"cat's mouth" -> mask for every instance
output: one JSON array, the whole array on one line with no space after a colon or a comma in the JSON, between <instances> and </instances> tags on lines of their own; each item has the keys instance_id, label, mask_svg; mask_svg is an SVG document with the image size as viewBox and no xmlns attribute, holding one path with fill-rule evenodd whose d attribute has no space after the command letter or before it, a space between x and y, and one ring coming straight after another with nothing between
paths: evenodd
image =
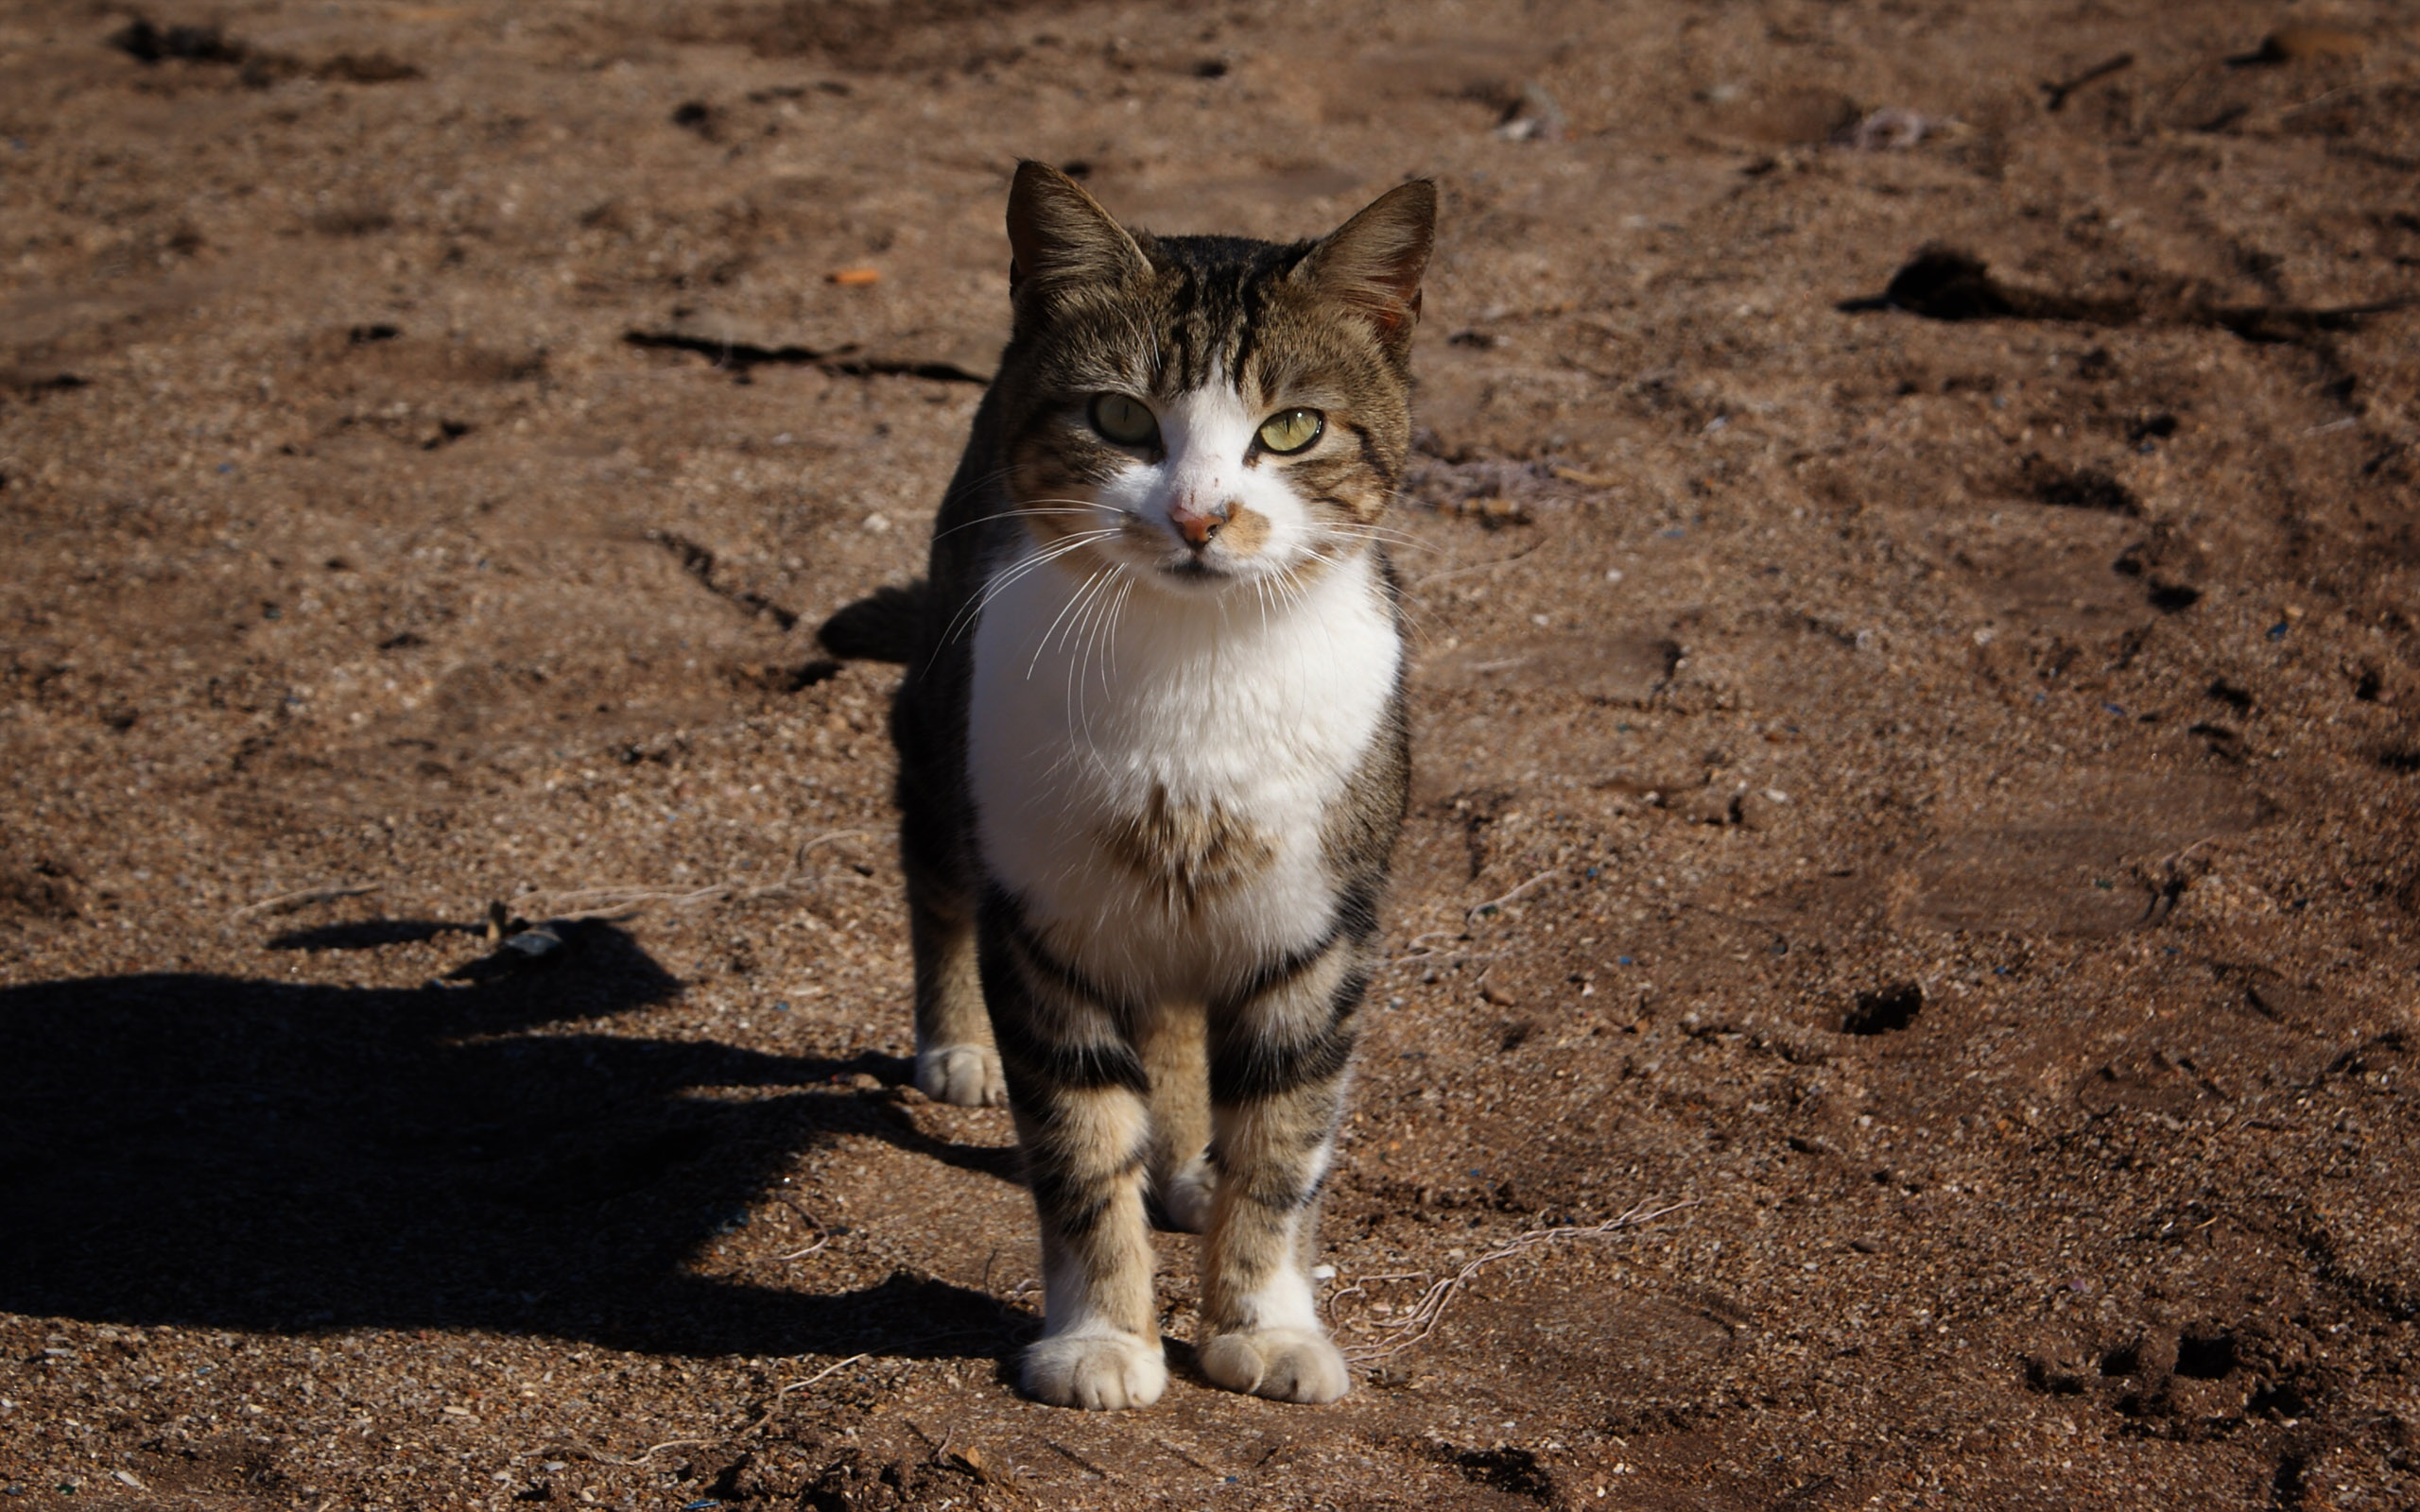
<instances>
[{"instance_id":1,"label":"cat's mouth","mask_svg":"<svg viewBox=\"0 0 2420 1512\"><path fill-rule=\"evenodd\" d=\"M1204 556L1188 555L1181 558L1167 558L1156 563L1156 578L1172 592L1187 595L1215 595L1240 590L1264 575L1267 564L1252 559L1243 562L1222 561Z\"/></svg>"}]
</instances>

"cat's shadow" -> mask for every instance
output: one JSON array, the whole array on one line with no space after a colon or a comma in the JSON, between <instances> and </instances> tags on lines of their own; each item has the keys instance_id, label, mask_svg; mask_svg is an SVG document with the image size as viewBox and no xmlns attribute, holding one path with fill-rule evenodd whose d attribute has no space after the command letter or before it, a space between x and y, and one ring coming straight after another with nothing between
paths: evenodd
<instances>
[{"instance_id":1,"label":"cat's shadow","mask_svg":"<svg viewBox=\"0 0 2420 1512\"><path fill-rule=\"evenodd\" d=\"M920 1132L892 1107L834 1082L863 1071L895 1084L907 1064L888 1056L832 1060L614 1035L597 1022L671 996L678 984L619 930L582 925L556 964L460 986L360 990L201 974L131 974L0 988L0 1312L106 1321L310 1332L365 1327L475 1328L683 1354L994 1356L1012 1347L1012 1323L983 1292L898 1273L871 1288L819 1290L812 1257L754 1284L697 1275L690 1260L740 1223L792 1153L844 1133L871 1134L951 1163L1013 1180L1014 1152L949 1144ZM750 1098L693 1096L698 1088L796 1089ZM400 920L379 922L369 936L428 937Z\"/></svg>"}]
</instances>

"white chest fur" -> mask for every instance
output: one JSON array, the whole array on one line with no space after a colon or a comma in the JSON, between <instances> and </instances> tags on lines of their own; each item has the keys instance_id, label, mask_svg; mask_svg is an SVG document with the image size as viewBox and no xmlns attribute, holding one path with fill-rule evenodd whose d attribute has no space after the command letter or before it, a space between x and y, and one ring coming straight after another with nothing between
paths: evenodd
<instances>
[{"instance_id":1,"label":"white chest fur","mask_svg":"<svg viewBox=\"0 0 2420 1512\"><path fill-rule=\"evenodd\" d=\"M998 588L976 627L968 765L981 852L990 874L1021 897L1028 920L1075 964L1118 990L1197 997L1320 936L1331 918L1336 885L1322 853L1321 832L1381 730L1402 654L1392 613L1368 558L1354 558L1284 598L1179 596L1135 583L1110 634L1101 610L1086 612L1083 578L1045 564ZM1126 842L1138 833L1202 836L1228 841L1208 885L1152 885ZM1110 584L1094 600L1108 603L1118 590Z\"/></svg>"}]
</instances>

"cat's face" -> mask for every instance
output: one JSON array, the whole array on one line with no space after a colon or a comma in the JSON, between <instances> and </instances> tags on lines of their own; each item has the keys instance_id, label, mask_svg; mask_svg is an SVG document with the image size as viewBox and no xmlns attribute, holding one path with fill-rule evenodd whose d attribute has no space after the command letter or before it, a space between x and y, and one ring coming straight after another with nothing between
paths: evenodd
<instances>
[{"instance_id":1,"label":"cat's face","mask_svg":"<svg viewBox=\"0 0 2420 1512\"><path fill-rule=\"evenodd\" d=\"M1398 485L1409 434L1408 345L1433 221L1433 192L1423 182L1395 189L1325 240L1286 247L1231 238L1134 236L1117 226L1074 182L1037 163L1021 168L1009 219L1016 255L1017 326L999 382L1010 496L1030 536L1083 572L1116 571L1169 593L1261 593L1369 550L1374 524Z\"/></svg>"}]
</instances>

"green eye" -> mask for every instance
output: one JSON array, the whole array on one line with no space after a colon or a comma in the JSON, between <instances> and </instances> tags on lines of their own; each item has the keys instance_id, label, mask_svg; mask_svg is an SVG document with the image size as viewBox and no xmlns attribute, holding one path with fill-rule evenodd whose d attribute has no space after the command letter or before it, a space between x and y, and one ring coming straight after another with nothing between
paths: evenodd
<instances>
[{"instance_id":1,"label":"green eye","mask_svg":"<svg viewBox=\"0 0 2420 1512\"><path fill-rule=\"evenodd\" d=\"M1159 434L1156 420L1150 409L1140 401L1125 394L1104 392L1092 399L1089 414L1094 428L1104 438L1122 446L1140 447L1153 442Z\"/></svg>"},{"instance_id":2,"label":"green eye","mask_svg":"<svg viewBox=\"0 0 2420 1512\"><path fill-rule=\"evenodd\" d=\"M1323 432L1324 419L1320 411L1305 408L1294 408L1278 413L1263 422L1258 433L1261 443L1270 453L1285 455L1301 452L1318 440Z\"/></svg>"}]
</instances>

